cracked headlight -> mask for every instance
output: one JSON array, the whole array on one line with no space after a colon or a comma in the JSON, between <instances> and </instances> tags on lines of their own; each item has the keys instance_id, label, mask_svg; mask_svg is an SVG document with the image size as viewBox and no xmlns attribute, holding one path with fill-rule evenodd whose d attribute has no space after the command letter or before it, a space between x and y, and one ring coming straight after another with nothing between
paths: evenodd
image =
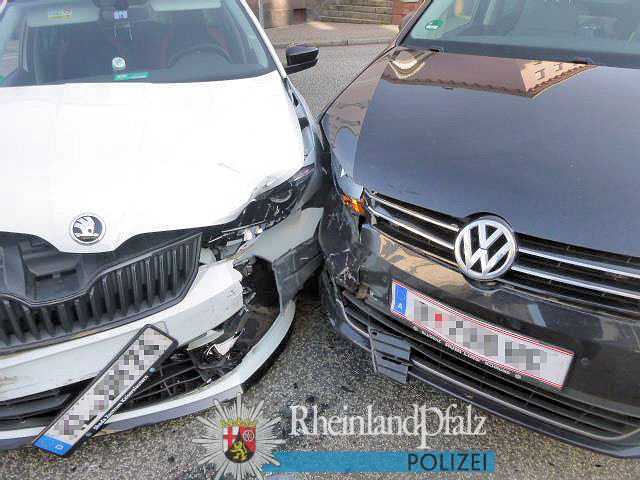
<instances>
[{"instance_id":1,"label":"cracked headlight","mask_svg":"<svg viewBox=\"0 0 640 480\"><path fill-rule=\"evenodd\" d=\"M252 243L258 238L261 233L286 219L301 202L305 192L314 175L316 168L315 164L310 164L303 167L287 180L274 187L259 194L248 204L236 220L223 225L212 227L206 230L203 236L204 247L210 249L218 260L239 254Z\"/></svg>"}]
</instances>

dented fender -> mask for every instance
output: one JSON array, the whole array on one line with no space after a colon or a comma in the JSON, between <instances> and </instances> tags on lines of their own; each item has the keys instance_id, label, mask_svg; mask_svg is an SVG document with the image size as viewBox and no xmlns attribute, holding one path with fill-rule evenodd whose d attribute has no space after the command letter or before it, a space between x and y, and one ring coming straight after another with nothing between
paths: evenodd
<instances>
[{"instance_id":1,"label":"dented fender","mask_svg":"<svg viewBox=\"0 0 640 480\"><path fill-rule=\"evenodd\" d=\"M327 194L327 204L324 217L321 223L318 237L325 259L325 268L338 284L351 290L355 290L359 282L359 269L366 259L366 253L360 242L360 233L359 218L348 211L343 205L336 190L332 188Z\"/></svg>"}]
</instances>

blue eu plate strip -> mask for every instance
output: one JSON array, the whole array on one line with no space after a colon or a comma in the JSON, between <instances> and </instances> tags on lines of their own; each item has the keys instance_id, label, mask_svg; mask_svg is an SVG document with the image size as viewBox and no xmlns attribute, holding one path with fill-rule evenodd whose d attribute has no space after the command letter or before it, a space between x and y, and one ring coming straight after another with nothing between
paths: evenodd
<instances>
[{"instance_id":1,"label":"blue eu plate strip","mask_svg":"<svg viewBox=\"0 0 640 480\"><path fill-rule=\"evenodd\" d=\"M394 300L392 310L406 317L407 301L407 288L394 282L393 286L394 292L393 298Z\"/></svg>"},{"instance_id":2,"label":"blue eu plate strip","mask_svg":"<svg viewBox=\"0 0 640 480\"><path fill-rule=\"evenodd\" d=\"M37 440L34 445L42 449L53 453L59 455L63 455L67 453L72 447L72 445L54 438L44 435Z\"/></svg>"},{"instance_id":3,"label":"blue eu plate strip","mask_svg":"<svg viewBox=\"0 0 640 480\"><path fill-rule=\"evenodd\" d=\"M284 451L274 452L275 458L280 462L279 466L267 464L262 469L268 473L381 473L411 473L422 474L430 472L491 473L495 471L495 451L470 450L472 451L410 451L402 452L380 451Z\"/></svg>"}]
</instances>

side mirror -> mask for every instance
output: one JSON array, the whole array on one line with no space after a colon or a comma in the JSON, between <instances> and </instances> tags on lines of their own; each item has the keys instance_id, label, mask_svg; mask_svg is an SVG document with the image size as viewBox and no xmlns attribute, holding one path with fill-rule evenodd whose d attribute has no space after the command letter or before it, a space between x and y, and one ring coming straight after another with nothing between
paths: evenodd
<instances>
[{"instance_id":1,"label":"side mirror","mask_svg":"<svg viewBox=\"0 0 640 480\"><path fill-rule=\"evenodd\" d=\"M403 18L400 25L400 31L402 31L411 20L413 16L413 13L407 13Z\"/></svg>"},{"instance_id":2,"label":"side mirror","mask_svg":"<svg viewBox=\"0 0 640 480\"><path fill-rule=\"evenodd\" d=\"M319 50L318 48L306 45L298 45L287 48L286 53L287 66L285 68L286 73L290 74L302 71L312 67L316 65L318 61Z\"/></svg>"}]
</instances>

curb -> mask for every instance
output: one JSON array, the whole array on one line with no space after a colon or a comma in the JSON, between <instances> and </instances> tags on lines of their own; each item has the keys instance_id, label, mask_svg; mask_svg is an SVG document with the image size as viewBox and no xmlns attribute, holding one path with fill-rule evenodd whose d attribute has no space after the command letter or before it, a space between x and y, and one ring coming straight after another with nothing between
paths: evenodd
<instances>
[{"instance_id":1,"label":"curb","mask_svg":"<svg viewBox=\"0 0 640 480\"><path fill-rule=\"evenodd\" d=\"M389 43L396 37L389 37L387 38L371 38L349 39L327 40L308 40L297 42L293 41L285 42L272 42L275 49L283 49L298 43L302 43L317 47L336 46L351 46L362 45L385 44Z\"/></svg>"}]
</instances>

